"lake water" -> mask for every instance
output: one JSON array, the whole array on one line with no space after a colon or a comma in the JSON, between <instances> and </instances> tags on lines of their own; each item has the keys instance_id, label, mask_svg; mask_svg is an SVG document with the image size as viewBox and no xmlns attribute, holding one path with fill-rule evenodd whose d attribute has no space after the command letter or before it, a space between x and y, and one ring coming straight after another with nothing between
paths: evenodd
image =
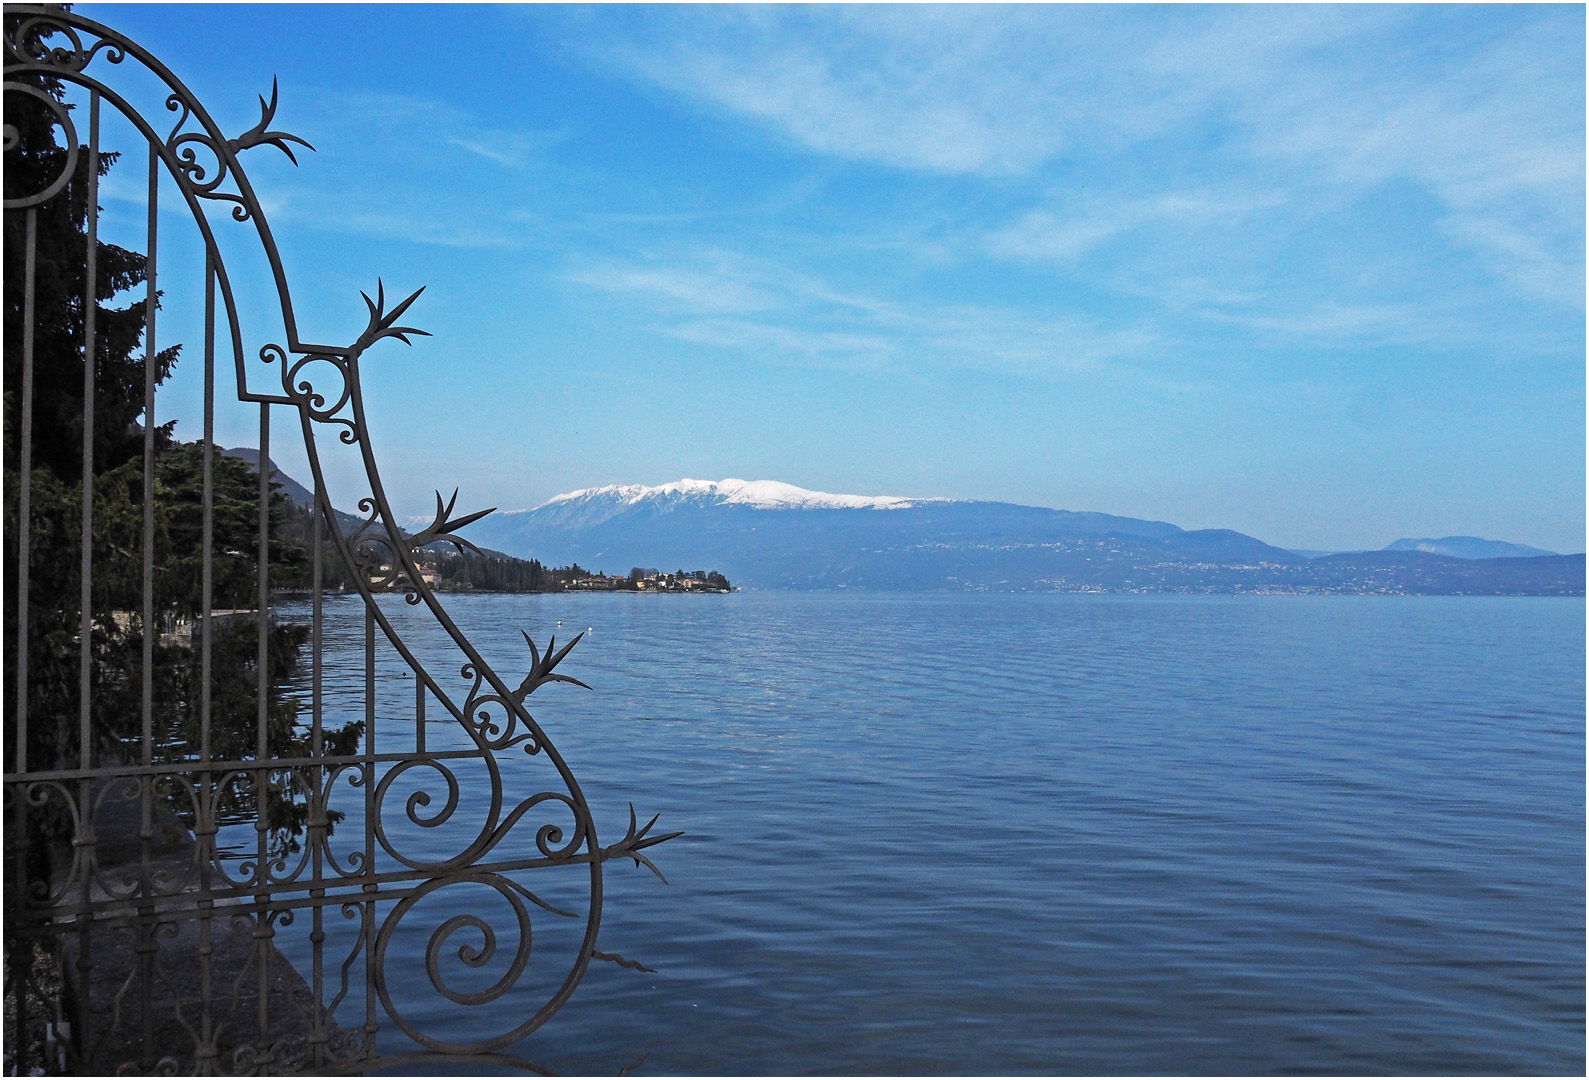
<instances>
[{"instance_id":1,"label":"lake water","mask_svg":"<svg viewBox=\"0 0 1589 1080\"><path fill-rule=\"evenodd\" d=\"M600 947L656 967L656 975L595 963L570 1003L519 1050L557 1072L612 1074L645 1055L639 1073L1581 1073L1585 1065L1585 605L1583 600L1371 597L1155 597L741 593L725 596L447 596L447 609L512 684L528 669L522 637L595 628L560 668L594 687L546 686L531 699L532 711L580 778L605 844L622 837L629 804L686 835L651 851L671 885L629 864L609 863ZM345 599L328 603L328 713L360 714L361 608ZM424 612L382 600L423 657L442 647ZM423 964L387 961L395 996L427 992ZM557 947L557 919L536 915L537 950Z\"/></svg>"}]
</instances>

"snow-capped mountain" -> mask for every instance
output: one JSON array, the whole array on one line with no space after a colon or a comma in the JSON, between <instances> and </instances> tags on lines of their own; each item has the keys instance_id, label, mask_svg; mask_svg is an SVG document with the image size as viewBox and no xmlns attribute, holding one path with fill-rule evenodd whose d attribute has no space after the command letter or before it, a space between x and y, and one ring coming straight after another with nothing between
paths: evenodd
<instances>
[{"instance_id":1,"label":"snow-capped mountain","mask_svg":"<svg viewBox=\"0 0 1589 1080\"><path fill-rule=\"evenodd\" d=\"M719 569L738 585L753 588L851 588L881 590L1260 591L1506 593L1583 595L1583 556L1470 560L1422 550L1350 553L1310 559L1229 530L1185 530L1165 522L984 501L836 494L770 481L685 479L661 485L613 485L564 493L532 509L493 514L469 527L467 535L480 545L556 566L577 562L589 569L621 574L636 566L669 570Z\"/></svg>"},{"instance_id":2,"label":"snow-capped mountain","mask_svg":"<svg viewBox=\"0 0 1589 1080\"><path fill-rule=\"evenodd\" d=\"M663 485L612 485L561 494L532 509L495 513L471 525L464 535L482 547L560 567L577 561L587 569L623 574L633 567L722 571L737 585L751 588L920 590L1191 592L1271 592L1584 595L1585 556L1553 555L1510 544L1465 537L1400 541L1381 552L1303 553L1283 550L1231 530L1185 530L1165 522L984 501L834 494L771 481L685 479Z\"/></svg>"},{"instance_id":3,"label":"snow-capped mountain","mask_svg":"<svg viewBox=\"0 0 1589 1080\"><path fill-rule=\"evenodd\" d=\"M1297 562L1298 557L1237 533L1220 530L1189 533L1164 522L980 501L826 493L774 481L685 479L662 485L613 485L563 493L530 510L499 512L470 527L470 538L484 546L555 565L577 562L587 568L622 573L635 566L675 569L720 569L736 582L755 587L959 588L1015 580L1022 586L1056 576L1055 560L1112 556L1147 545L1146 557Z\"/></svg>"},{"instance_id":4,"label":"snow-capped mountain","mask_svg":"<svg viewBox=\"0 0 1589 1080\"><path fill-rule=\"evenodd\" d=\"M691 499L715 505L742 505L765 510L798 509L903 509L925 502L951 501L943 499L916 499L894 496L862 496L814 491L777 481L748 481L730 478L719 481L685 479L657 486L633 485L613 485L579 490L555 496L536 509L567 503L602 503L631 506L646 502L677 502Z\"/></svg>"}]
</instances>

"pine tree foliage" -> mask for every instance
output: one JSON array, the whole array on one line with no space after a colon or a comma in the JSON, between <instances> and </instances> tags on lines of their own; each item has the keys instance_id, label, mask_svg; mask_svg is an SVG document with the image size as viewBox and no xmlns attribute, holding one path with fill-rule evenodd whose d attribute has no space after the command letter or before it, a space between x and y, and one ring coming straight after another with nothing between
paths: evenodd
<instances>
[{"instance_id":1,"label":"pine tree foliage","mask_svg":"<svg viewBox=\"0 0 1589 1080\"><path fill-rule=\"evenodd\" d=\"M143 254L100 240L95 245L95 339L90 694L92 751L96 764L136 759L142 724L144 634L152 635L155 760L175 764L199 756L202 666L191 628L202 608L203 446L174 442L169 424L155 430L153 622L143 626L144 409L147 262ZM31 211L36 221L28 620L28 768L73 768L78 760L85 331L90 156L83 151L63 192ZM4 215L4 337L5 621L9 671L21 630L17 590L27 210ZM219 453L212 453L212 609L251 609L258 605L258 478L248 464ZM255 632L222 633L212 632L210 752L214 760L246 760L258 757L258 640ZM6 197L43 190L68 158L44 104L24 94L5 95L5 123L17 136L7 155ZM294 700L281 691L298 661L308 628L282 624L269 630L267 644L267 757L294 757L309 752ZM308 552L286 536L287 500L277 491L270 503L269 573L273 582L303 580ZM268 809L272 848L279 853L295 849L307 817L304 802L291 791L272 790ZM4 680L6 769L16 766L17 680ZM362 721L324 733L327 754L355 753L362 734ZM252 817L253 797L237 792L223 795L223 817ZM155 356L155 384L164 383L181 354L174 344ZM33 85L70 109L59 81L35 76ZM115 165L118 155L106 153L96 163L101 178Z\"/></svg>"}]
</instances>

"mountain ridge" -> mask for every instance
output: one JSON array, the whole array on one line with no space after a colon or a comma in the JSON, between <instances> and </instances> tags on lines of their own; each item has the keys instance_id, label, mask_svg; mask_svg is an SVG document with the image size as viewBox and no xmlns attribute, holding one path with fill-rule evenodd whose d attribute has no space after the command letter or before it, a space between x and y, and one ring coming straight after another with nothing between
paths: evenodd
<instances>
[{"instance_id":1,"label":"mountain ridge","mask_svg":"<svg viewBox=\"0 0 1589 1080\"><path fill-rule=\"evenodd\" d=\"M1404 538L1394 541L1381 550L1388 551L1413 550L1468 559L1531 557L1556 555L1560 553L1526 545L1488 539L1472 536L1461 535L1438 538Z\"/></svg>"},{"instance_id":2,"label":"mountain ridge","mask_svg":"<svg viewBox=\"0 0 1589 1080\"><path fill-rule=\"evenodd\" d=\"M583 564L622 573L628 566L718 566L750 588L815 589L1246 593L1389 593L1583 596L1584 555L1528 554L1541 549L1472 537L1398 541L1378 552L1297 553L1229 529L1186 530L1167 522L981 500L836 495L772 481L684 481L661 485L611 485L565 493L530 510L495 513L471 525L468 537L493 558L539 559L543 565ZM272 477L299 506L312 503L312 493L271 463ZM220 451L258 465L258 452L242 446ZM1473 558L1427 548L1454 544L1489 557ZM344 528L356 527L361 519L334 510Z\"/></svg>"},{"instance_id":3,"label":"mountain ridge","mask_svg":"<svg viewBox=\"0 0 1589 1080\"><path fill-rule=\"evenodd\" d=\"M778 481L748 481L728 477L721 481L706 481L684 478L664 485L618 484L577 490L555 496L533 509L538 510L558 504L590 500L605 497L630 505L673 497L719 497L722 504L745 505L760 509L899 509L930 502L967 501L941 498L916 498L896 496L866 496L831 493L806 489Z\"/></svg>"},{"instance_id":4,"label":"mountain ridge","mask_svg":"<svg viewBox=\"0 0 1589 1080\"><path fill-rule=\"evenodd\" d=\"M1437 552L1333 554L1310 558L1229 529L1186 530L1167 522L990 501L836 495L772 481L729 480L683 480L661 485L610 485L564 493L528 510L500 512L471 527L476 540L520 557L624 570L628 565L715 565L750 588L812 588L1169 591L1386 591L1582 593L1582 556L1525 557L1504 573L1484 560L1462 560Z\"/></svg>"}]
</instances>

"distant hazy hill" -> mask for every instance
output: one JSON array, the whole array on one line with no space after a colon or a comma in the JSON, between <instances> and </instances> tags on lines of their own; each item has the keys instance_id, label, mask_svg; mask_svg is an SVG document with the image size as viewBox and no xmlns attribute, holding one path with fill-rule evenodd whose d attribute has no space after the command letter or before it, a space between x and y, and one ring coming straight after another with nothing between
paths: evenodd
<instances>
[{"instance_id":1,"label":"distant hazy hill","mask_svg":"<svg viewBox=\"0 0 1589 1080\"><path fill-rule=\"evenodd\" d=\"M1465 559L1522 558L1554 555L1558 553L1523 545L1468 536L1450 536L1441 538L1400 539L1385 547L1384 551L1419 551Z\"/></svg>"},{"instance_id":2,"label":"distant hazy hill","mask_svg":"<svg viewBox=\"0 0 1589 1080\"><path fill-rule=\"evenodd\" d=\"M620 574L632 566L691 569L717 566L736 582L759 588L856 588L876 590L1421 592L1583 594L1583 556L1492 560L1459 559L1420 551L1332 555L1314 560L1229 530L1183 530L1169 523L993 502L836 495L774 482L684 480L656 487L612 486L562 494L536 509L494 514L469 528L474 541L552 566L574 562Z\"/></svg>"},{"instance_id":3,"label":"distant hazy hill","mask_svg":"<svg viewBox=\"0 0 1589 1080\"><path fill-rule=\"evenodd\" d=\"M312 491L284 472L271 460L271 479L293 504L304 509L312 509L314 500ZM257 472L259 454L256 448L238 447L234 448L221 448L221 454L247 461ZM363 524L364 518L341 510L332 509L345 534L349 535ZM427 546L425 550L443 553L454 552L451 543L439 542ZM483 556L501 559L514 559L512 555L480 546Z\"/></svg>"},{"instance_id":4,"label":"distant hazy hill","mask_svg":"<svg viewBox=\"0 0 1589 1080\"><path fill-rule=\"evenodd\" d=\"M271 480L280 486L281 491L295 504L306 509L312 508L314 499L311 491L302 484L281 471L272 459L270 463ZM247 461L257 469L258 465L259 453L254 447L220 448L222 455Z\"/></svg>"}]
</instances>

